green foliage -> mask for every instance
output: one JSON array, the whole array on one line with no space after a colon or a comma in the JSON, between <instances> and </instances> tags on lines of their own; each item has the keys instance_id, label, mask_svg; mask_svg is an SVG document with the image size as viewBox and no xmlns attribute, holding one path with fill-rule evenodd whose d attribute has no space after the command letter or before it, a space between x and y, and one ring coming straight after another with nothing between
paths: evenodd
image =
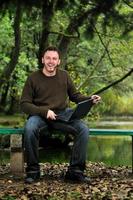
<instances>
[{"instance_id":1,"label":"green foliage","mask_svg":"<svg viewBox=\"0 0 133 200\"><path fill-rule=\"evenodd\" d=\"M1 20L0 25L0 64L1 62L0 67L0 72L2 72L2 71L7 64L9 63L10 59L10 51L14 41L12 40L14 39L12 26L11 22L9 18L9 14L7 12Z\"/></svg>"},{"instance_id":2,"label":"green foliage","mask_svg":"<svg viewBox=\"0 0 133 200\"><path fill-rule=\"evenodd\" d=\"M120 96L116 93L118 92L116 91L111 90L109 91L103 95L102 100L101 106L100 104L99 107L101 108L99 108L103 114L111 115L120 116L132 115L133 111L133 106L132 108L133 102L133 98L132 94L131 94L127 96L123 95L124 96Z\"/></svg>"},{"instance_id":3,"label":"green foliage","mask_svg":"<svg viewBox=\"0 0 133 200\"><path fill-rule=\"evenodd\" d=\"M6 196L2 197L2 200L15 200L17 198L10 195L4 195Z\"/></svg>"},{"instance_id":4,"label":"green foliage","mask_svg":"<svg viewBox=\"0 0 133 200\"><path fill-rule=\"evenodd\" d=\"M125 3L121 1L94 1L90 2L77 0L72 1L66 0L62 5L58 5L60 1L52 7L53 13L49 26L47 43L57 45L63 40L65 45L69 41L68 49L66 49L67 56L65 60L67 69L71 75L77 87L83 94L91 95L101 88L109 84L118 79L128 72L131 67L133 60L132 51L133 53L133 46L131 26L132 11L131 2ZM28 13L29 5L24 3L23 15L21 23L21 36L22 40L18 64L16 66L14 71L9 80L9 87L7 95L7 104L10 104L11 96L19 100L21 95L22 89L25 81L29 73L36 70L38 67L38 59L40 43L43 30L43 21L42 16L45 16L45 13L42 14L41 0L38 5L31 2L32 5ZM99 117L99 113L110 114L121 114L132 115L132 101L130 97L132 93L132 84L133 78L129 76L127 79L114 87L110 91L106 92L102 95L103 100L101 104L95 108L95 115ZM11 6L10 13L6 10L4 15L1 15L0 32L0 73L2 73L9 63L11 56L11 50L14 45L14 36L12 24L13 24L15 6ZM52 5L53 1L47 1L46 4ZM124 34L124 38L123 35L124 32L129 34ZM67 29L71 25L71 28ZM80 37L74 37L78 35ZM94 37L88 37L92 35Z\"/></svg>"}]
</instances>

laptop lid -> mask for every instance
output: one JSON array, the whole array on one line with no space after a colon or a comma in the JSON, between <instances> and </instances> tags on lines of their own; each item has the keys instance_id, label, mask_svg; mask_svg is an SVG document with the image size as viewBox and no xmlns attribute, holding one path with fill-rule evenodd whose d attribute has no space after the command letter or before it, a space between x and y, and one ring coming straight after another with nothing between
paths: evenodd
<instances>
[{"instance_id":1,"label":"laptop lid","mask_svg":"<svg viewBox=\"0 0 133 200\"><path fill-rule=\"evenodd\" d=\"M81 119L85 117L91 109L94 104L92 99L88 99L88 100L81 101L81 102L77 104L77 106L69 120L76 119Z\"/></svg>"},{"instance_id":2,"label":"laptop lid","mask_svg":"<svg viewBox=\"0 0 133 200\"><path fill-rule=\"evenodd\" d=\"M73 110L69 110L71 111L61 114L57 115L57 120L61 121L68 122L71 120L76 119L80 119L86 116L90 110L91 108L94 104L93 105L93 100L91 99L87 99L89 100L85 100L77 104L76 108Z\"/></svg>"}]
</instances>

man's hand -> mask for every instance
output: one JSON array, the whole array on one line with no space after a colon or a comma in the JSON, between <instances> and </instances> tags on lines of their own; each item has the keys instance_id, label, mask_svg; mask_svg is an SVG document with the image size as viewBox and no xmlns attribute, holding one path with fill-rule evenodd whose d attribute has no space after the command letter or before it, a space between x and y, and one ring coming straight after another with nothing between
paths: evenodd
<instances>
[{"instance_id":1,"label":"man's hand","mask_svg":"<svg viewBox=\"0 0 133 200\"><path fill-rule=\"evenodd\" d=\"M91 98L92 99L94 104L97 104L99 101L100 103L101 97L97 95L92 95Z\"/></svg>"},{"instance_id":2,"label":"man's hand","mask_svg":"<svg viewBox=\"0 0 133 200\"><path fill-rule=\"evenodd\" d=\"M52 110L48 110L47 115L47 119L56 120L56 116L57 116Z\"/></svg>"}]
</instances>

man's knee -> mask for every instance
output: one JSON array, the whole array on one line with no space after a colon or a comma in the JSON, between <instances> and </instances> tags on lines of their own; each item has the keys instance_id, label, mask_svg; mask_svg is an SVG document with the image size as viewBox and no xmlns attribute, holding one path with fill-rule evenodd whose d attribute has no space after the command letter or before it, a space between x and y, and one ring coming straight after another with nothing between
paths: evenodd
<instances>
[{"instance_id":1,"label":"man's knee","mask_svg":"<svg viewBox=\"0 0 133 200\"><path fill-rule=\"evenodd\" d=\"M25 137L26 137L30 138L35 136L36 135L37 136L38 135L38 131L39 127L36 119L34 118L36 117L32 117L30 118L29 118L25 126Z\"/></svg>"},{"instance_id":2,"label":"man's knee","mask_svg":"<svg viewBox=\"0 0 133 200\"><path fill-rule=\"evenodd\" d=\"M38 127L34 125L30 126L31 125L26 125L25 128L25 135L33 135L38 131Z\"/></svg>"},{"instance_id":3,"label":"man's knee","mask_svg":"<svg viewBox=\"0 0 133 200\"><path fill-rule=\"evenodd\" d=\"M83 140L88 140L89 136L89 128L85 125L87 124L81 123L80 126L80 130L79 128L80 132L80 136L81 136Z\"/></svg>"},{"instance_id":4,"label":"man's knee","mask_svg":"<svg viewBox=\"0 0 133 200\"><path fill-rule=\"evenodd\" d=\"M81 134L82 134L82 137L86 140L88 140L89 136L89 129L84 129Z\"/></svg>"}]
</instances>

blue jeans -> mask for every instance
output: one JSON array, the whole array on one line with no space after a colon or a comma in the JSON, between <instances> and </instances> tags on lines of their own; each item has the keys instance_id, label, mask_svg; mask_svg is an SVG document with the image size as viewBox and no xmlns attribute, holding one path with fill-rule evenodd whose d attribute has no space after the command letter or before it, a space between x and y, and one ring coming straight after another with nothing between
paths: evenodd
<instances>
[{"instance_id":1,"label":"blue jeans","mask_svg":"<svg viewBox=\"0 0 133 200\"><path fill-rule=\"evenodd\" d=\"M40 170L39 163L39 154L38 150L39 142L39 129L42 127L46 127L46 134L47 132L48 125L47 123L44 118L43 118L39 116L31 116L27 121L26 125L25 126L25 134L24 138L25 144L26 157L27 165L26 171L28 172L33 171L38 171ZM69 168L73 170L75 169L82 170L82 172L85 168L85 165L87 150L88 143L89 131L88 127L80 120L74 120L68 125L70 125L76 129L76 136L74 132L74 143L73 147L72 152L70 163L70 167Z\"/></svg>"}]
</instances>

